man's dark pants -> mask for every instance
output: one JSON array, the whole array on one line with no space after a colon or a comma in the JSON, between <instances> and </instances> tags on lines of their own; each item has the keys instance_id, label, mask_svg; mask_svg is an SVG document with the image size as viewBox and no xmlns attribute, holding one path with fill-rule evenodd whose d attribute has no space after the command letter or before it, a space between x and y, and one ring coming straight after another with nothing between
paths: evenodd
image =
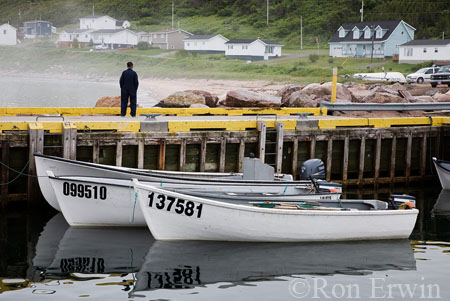
<instances>
[{"instance_id":1,"label":"man's dark pants","mask_svg":"<svg viewBox=\"0 0 450 301\"><path fill-rule=\"evenodd\" d=\"M136 95L134 92L133 94L126 90L122 90L121 93L121 116L125 116L126 114L127 107L128 103L128 98L130 98L130 107L131 111L130 115L133 117L136 116L136 106L137 102L136 99Z\"/></svg>"}]
</instances>

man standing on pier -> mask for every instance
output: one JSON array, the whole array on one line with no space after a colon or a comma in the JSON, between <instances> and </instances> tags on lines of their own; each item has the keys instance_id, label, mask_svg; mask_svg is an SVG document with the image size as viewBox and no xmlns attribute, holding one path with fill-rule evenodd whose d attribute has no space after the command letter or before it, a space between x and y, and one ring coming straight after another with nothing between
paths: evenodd
<instances>
[{"instance_id":1,"label":"man standing on pier","mask_svg":"<svg viewBox=\"0 0 450 301\"><path fill-rule=\"evenodd\" d=\"M137 97L137 91L139 84L137 73L133 69L133 63L128 61L127 66L127 70L123 71L119 81L121 90L121 116L125 118L128 102L128 97L130 100L130 107L131 111L130 116L135 117L136 115Z\"/></svg>"}]
</instances>

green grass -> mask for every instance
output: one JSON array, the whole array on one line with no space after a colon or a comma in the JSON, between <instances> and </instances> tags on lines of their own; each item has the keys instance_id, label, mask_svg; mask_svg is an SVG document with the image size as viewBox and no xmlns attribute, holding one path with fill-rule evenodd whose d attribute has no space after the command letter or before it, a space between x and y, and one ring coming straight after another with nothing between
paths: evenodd
<instances>
[{"instance_id":1,"label":"green grass","mask_svg":"<svg viewBox=\"0 0 450 301\"><path fill-rule=\"evenodd\" d=\"M166 52L165 50L153 49L143 51L137 50L111 51L98 51L90 52L85 49L56 48L50 40L41 40L19 47L0 47L0 63L3 70L14 70L18 72L29 72L54 74L59 72L93 77L116 76L124 69L126 61L133 61L136 70L141 77L198 78L230 79L243 80L266 80L274 82L285 82L303 84L317 82L330 81L333 67L339 67L339 75L370 72L381 72L383 66L386 71L398 71L407 74L417 70L419 66L403 64L399 64L388 59L374 59L372 63L382 63L384 65L368 69L364 67L371 63L370 59L354 58L335 58L331 61L326 51L322 51L317 61L312 63L308 56L279 60L261 61L249 63L243 60L229 59L220 54L191 54L182 52L162 58L154 58L150 56ZM298 53L293 49L287 52L291 54ZM346 81L347 79L340 77L339 81ZM306 49L302 52L312 51Z\"/></svg>"}]
</instances>

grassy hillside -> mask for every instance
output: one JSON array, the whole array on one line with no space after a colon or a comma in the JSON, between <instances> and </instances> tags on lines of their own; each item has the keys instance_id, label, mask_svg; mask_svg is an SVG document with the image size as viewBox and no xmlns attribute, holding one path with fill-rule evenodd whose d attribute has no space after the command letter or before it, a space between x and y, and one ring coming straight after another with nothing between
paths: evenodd
<instances>
[{"instance_id":1,"label":"grassy hillside","mask_svg":"<svg viewBox=\"0 0 450 301\"><path fill-rule=\"evenodd\" d=\"M316 35L323 47L342 22L359 22L361 0L269 0L269 24L266 24L266 0L174 0L175 12L175 25L195 33L221 33L231 38L240 37L259 37L267 39L275 39L289 46L297 46L299 42L300 16L303 16L304 44L314 47ZM95 14L107 14L119 19L124 18L131 20L134 28L151 30L171 27L171 1L167 0L88 0L0 0L0 23L9 21L16 26L20 26L24 20L43 18L50 21L59 27L69 24L77 24L78 17L92 14L92 6L95 2ZM413 0L405 1L383 0L365 0L365 20L403 19L417 29L416 38L440 38L443 32L450 38L450 1L435 1Z\"/></svg>"},{"instance_id":2,"label":"grassy hillside","mask_svg":"<svg viewBox=\"0 0 450 301\"><path fill-rule=\"evenodd\" d=\"M152 56L163 51L154 49L146 51L133 50L115 51L95 51L91 52L85 49L55 48L53 42L35 42L23 47L0 47L0 64L5 72L10 71L20 73L27 72L60 76L75 74L84 77L92 79L104 77L117 77L124 68L126 62L132 60L135 65L135 69L141 77L198 78L205 78L251 80L260 79L277 82L286 82L304 84L315 82L330 81L333 67L339 66L339 75L351 74L359 72L381 71L382 66L387 71L392 70L407 73L417 70L418 66L412 65L398 64L389 60L378 59L373 62L381 65L374 68L367 68L370 63L370 59L350 59L340 58L330 59L326 51L317 52L313 51L318 57L317 61L312 62L309 57L309 50L304 56L277 60L254 62L249 64L241 60L227 59L222 55L204 55L192 54L182 51L163 58L157 58ZM349 80L341 77L340 82Z\"/></svg>"}]
</instances>

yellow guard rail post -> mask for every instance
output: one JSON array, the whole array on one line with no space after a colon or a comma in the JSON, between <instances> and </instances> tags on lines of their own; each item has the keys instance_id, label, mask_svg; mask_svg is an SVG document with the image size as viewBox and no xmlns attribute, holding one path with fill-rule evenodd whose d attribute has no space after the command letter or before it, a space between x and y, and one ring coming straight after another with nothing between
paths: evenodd
<instances>
[{"instance_id":1,"label":"yellow guard rail post","mask_svg":"<svg viewBox=\"0 0 450 301\"><path fill-rule=\"evenodd\" d=\"M335 67L333 68L332 81L332 85L331 98L331 102L336 102L336 98L337 80L337 67Z\"/></svg>"}]
</instances>

